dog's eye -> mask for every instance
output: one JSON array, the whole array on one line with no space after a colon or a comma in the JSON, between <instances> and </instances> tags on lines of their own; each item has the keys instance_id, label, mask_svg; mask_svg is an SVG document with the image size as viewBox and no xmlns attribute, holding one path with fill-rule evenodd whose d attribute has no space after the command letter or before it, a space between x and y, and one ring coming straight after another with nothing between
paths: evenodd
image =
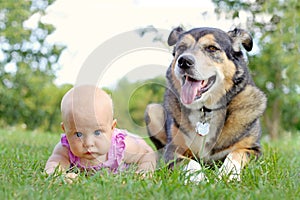
<instances>
[{"instance_id":1,"label":"dog's eye","mask_svg":"<svg viewBox=\"0 0 300 200\"><path fill-rule=\"evenodd\" d=\"M215 52L219 50L220 49L212 45L208 46L205 48L206 51L211 52Z\"/></svg>"}]
</instances>

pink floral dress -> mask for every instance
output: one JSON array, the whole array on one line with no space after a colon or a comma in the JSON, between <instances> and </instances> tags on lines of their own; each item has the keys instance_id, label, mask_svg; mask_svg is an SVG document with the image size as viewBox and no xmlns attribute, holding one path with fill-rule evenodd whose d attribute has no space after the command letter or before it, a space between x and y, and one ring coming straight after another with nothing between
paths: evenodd
<instances>
[{"instance_id":1,"label":"pink floral dress","mask_svg":"<svg viewBox=\"0 0 300 200\"><path fill-rule=\"evenodd\" d=\"M70 160L71 166L72 167L76 167L83 170L95 170L97 171L103 168L109 168L112 172L117 173L115 172L121 171L129 167L128 166L127 164L122 162L124 156L125 146L125 140L124 142L126 135L127 135L125 130L115 129L112 136L111 145L110 149L108 153L108 158L106 161L95 166L85 166L81 165L80 160L80 158L76 156L71 152L69 144L65 134L62 134L61 140L61 144L66 147L68 148L69 152L68 152Z\"/></svg>"}]
</instances>

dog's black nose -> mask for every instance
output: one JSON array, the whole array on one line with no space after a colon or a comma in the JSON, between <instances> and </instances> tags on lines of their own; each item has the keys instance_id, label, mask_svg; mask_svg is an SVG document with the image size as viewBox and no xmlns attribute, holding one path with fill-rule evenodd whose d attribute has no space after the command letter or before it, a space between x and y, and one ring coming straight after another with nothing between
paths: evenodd
<instances>
[{"instance_id":1,"label":"dog's black nose","mask_svg":"<svg viewBox=\"0 0 300 200\"><path fill-rule=\"evenodd\" d=\"M195 65L195 61L193 57L188 55L183 55L185 56L181 56L178 60L178 66L183 69L187 69L193 67Z\"/></svg>"}]
</instances>

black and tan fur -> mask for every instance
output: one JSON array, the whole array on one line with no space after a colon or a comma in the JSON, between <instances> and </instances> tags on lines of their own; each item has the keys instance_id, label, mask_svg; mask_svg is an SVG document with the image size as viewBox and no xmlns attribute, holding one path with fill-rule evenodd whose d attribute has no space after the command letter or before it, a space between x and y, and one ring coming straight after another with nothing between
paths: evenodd
<instances>
[{"instance_id":1,"label":"black and tan fur","mask_svg":"<svg viewBox=\"0 0 300 200\"><path fill-rule=\"evenodd\" d=\"M248 70L247 63L241 50L242 47L248 51L252 50L252 37L245 31L241 29L235 29L227 33L221 30L213 28L197 28L186 32L180 26L170 33L168 43L171 46L175 45L173 54L174 58L166 73L167 83L163 104L148 104L145 115L148 133L158 149L165 147L164 157L167 164L182 156L191 157L198 161L202 160L208 163L219 160L225 161L220 170L220 176L227 175L239 179L240 171L248 161L251 154L259 156L261 152L260 139L261 131L259 119L266 107L266 96L255 85ZM204 121L210 124L209 133L205 136L195 132L196 123Z\"/></svg>"}]
</instances>

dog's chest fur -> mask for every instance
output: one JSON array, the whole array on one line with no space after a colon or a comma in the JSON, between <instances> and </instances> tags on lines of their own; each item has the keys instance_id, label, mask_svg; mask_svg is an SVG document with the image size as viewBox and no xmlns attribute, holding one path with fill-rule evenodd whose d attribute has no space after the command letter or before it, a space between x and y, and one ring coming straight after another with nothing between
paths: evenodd
<instances>
[{"instance_id":1,"label":"dog's chest fur","mask_svg":"<svg viewBox=\"0 0 300 200\"><path fill-rule=\"evenodd\" d=\"M186 144L198 158L209 158L212 151L211 150L215 147L217 139L221 131L224 124L225 114L225 109L207 111L202 109L196 110L186 109L183 111L187 117L183 119L185 122L181 124L181 131L184 132L185 142ZM196 132L197 123L209 123L209 130L208 134L204 136Z\"/></svg>"}]
</instances>

